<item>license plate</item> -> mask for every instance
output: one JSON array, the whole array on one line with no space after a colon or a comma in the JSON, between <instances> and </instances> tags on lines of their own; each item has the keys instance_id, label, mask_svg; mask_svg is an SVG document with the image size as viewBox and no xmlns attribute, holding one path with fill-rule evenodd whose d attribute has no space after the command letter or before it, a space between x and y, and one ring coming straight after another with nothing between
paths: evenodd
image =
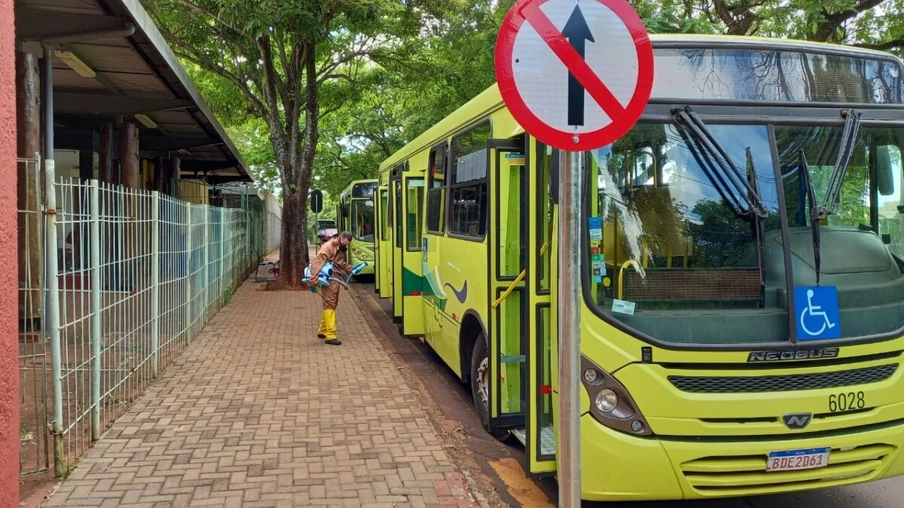
<instances>
[{"instance_id":1,"label":"license plate","mask_svg":"<svg viewBox=\"0 0 904 508\"><path fill-rule=\"evenodd\" d=\"M770 452L767 459L766 471L787 471L811 469L828 466L831 448L816 448L802 450L780 451Z\"/></svg>"}]
</instances>

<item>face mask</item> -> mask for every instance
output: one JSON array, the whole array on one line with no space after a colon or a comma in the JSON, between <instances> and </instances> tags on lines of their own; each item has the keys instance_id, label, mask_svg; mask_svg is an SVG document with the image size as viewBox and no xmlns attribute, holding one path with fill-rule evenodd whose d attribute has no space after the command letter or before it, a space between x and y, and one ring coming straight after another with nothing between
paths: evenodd
<instances>
[{"instance_id":1,"label":"face mask","mask_svg":"<svg viewBox=\"0 0 904 508\"><path fill-rule=\"evenodd\" d=\"M345 252L348 250L348 246L343 244L340 244L339 246L339 250L343 252Z\"/></svg>"}]
</instances>

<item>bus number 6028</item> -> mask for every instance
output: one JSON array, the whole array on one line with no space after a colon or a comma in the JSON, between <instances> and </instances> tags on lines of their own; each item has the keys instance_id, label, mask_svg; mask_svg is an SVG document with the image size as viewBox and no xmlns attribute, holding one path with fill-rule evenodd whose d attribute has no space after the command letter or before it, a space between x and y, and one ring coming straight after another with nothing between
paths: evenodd
<instances>
[{"instance_id":1,"label":"bus number 6028","mask_svg":"<svg viewBox=\"0 0 904 508\"><path fill-rule=\"evenodd\" d=\"M828 401L830 413L861 409L865 408L865 395L863 391L853 392L834 394L830 395Z\"/></svg>"}]
</instances>

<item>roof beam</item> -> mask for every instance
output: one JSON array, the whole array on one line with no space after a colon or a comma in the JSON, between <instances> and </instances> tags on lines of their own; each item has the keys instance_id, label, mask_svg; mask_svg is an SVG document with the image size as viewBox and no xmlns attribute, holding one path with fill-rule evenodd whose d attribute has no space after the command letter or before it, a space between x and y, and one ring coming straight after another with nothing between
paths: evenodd
<instances>
[{"instance_id":1,"label":"roof beam","mask_svg":"<svg viewBox=\"0 0 904 508\"><path fill-rule=\"evenodd\" d=\"M155 97L141 97L121 95L108 95L71 93L56 91L54 95L55 109L58 114L94 116L123 116L160 111L189 108L194 105L193 101L170 99Z\"/></svg>"},{"instance_id":2,"label":"roof beam","mask_svg":"<svg viewBox=\"0 0 904 508\"><path fill-rule=\"evenodd\" d=\"M87 35L102 32L122 30L130 20L123 18L107 16L68 14L49 10L25 7L17 3L15 7L16 31L17 40L21 42L32 42L61 36L78 35Z\"/></svg>"},{"instance_id":3,"label":"roof beam","mask_svg":"<svg viewBox=\"0 0 904 508\"><path fill-rule=\"evenodd\" d=\"M238 162L234 160L222 161L199 160L187 159L181 159L180 166L183 173L208 172L229 169L234 169L238 166Z\"/></svg>"}]
</instances>

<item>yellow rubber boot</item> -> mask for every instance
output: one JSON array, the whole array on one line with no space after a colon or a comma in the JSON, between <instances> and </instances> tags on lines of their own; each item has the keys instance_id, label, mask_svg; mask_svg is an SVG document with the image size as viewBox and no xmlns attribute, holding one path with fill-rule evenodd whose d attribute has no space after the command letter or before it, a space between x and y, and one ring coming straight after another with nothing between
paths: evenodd
<instances>
[{"instance_id":1,"label":"yellow rubber boot","mask_svg":"<svg viewBox=\"0 0 904 508\"><path fill-rule=\"evenodd\" d=\"M341 341L336 338L336 310L328 309L323 311L325 323L325 343L332 345L340 345Z\"/></svg>"},{"instance_id":2,"label":"yellow rubber boot","mask_svg":"<svg viewBox=\"0 0 904 508\"><path fill-rule=\"evenodd\" d=\"M318 338L325 339L327 334L327 325L326 318L327 312L325 309L322 313L321 319L319 324L318 333Z\"/></svg>"}]
</instances>

